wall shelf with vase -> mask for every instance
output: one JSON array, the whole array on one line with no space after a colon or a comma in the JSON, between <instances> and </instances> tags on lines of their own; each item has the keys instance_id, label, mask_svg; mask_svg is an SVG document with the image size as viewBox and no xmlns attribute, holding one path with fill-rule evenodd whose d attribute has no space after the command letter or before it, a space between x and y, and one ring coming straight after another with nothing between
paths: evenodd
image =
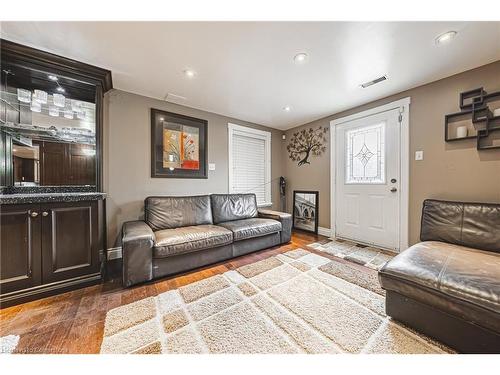
<instances>
[{"instance_id":1,"label":"wall shelf with vase","mask_svg":"<svg viewBox=\"0 0 500 375\"><path fill-rule=\"evenodd\" d=\"M482 87L480 88L460 93L459 105L461 110L460 112L445 115L445 141L448 142L460 141L470 139L476 139L477 150L481 150L500 149L500 107L492 110L489 103L498 102L500 106L500 91L495 92L488 94Z\"/></svg>"}]
</instances>

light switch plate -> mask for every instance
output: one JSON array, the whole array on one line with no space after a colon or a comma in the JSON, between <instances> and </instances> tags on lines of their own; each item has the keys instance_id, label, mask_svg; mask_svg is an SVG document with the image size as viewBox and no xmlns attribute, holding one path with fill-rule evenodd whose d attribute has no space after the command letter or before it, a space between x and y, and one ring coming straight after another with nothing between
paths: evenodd
<instances>
[{"instance_id":1,"label":"light switch plate","mask_svg":"<svg viewBox=\"0 0 500 375\"><path fill-rule=\"evenodd\" d=\"M415 152L415 160L419 161L424 159L424 155L422 150L420 150Z\"/></svg>"},{"instance_id":2,"label":"light switch plate","mask_svg":"<svg viewBox=\"0 0 500 375\"><path fill-rule=\"evenodd\" d=\"M214 171L216 168L216 167L215 163L209 163L209 169L210 171Z\"/></svg>"}]
</instances>

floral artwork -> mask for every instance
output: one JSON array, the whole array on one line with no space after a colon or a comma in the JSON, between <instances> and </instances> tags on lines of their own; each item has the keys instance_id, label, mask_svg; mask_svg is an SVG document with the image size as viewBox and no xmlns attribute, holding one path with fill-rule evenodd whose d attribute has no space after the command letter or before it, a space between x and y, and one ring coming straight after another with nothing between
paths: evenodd
<instances>
[{"instance_id":1,"label":"floral artwork","mask_svg":"<svg viewBox=\"0 0 500 375\"><path fill-rule=\"evenodd\" d=\"M165 123L163 131L163 168L172 168L194 170L199 170L199 131L197 128L175 124L171 124ZM172 128L179 128L182 130L172 130Z\"/></svg>"},{"instance_id":2,"label":"floral artwork","mask_svg":"<svg viewBox=\"0 0 500 375\"><path fill-rule=\"evenodd\" d=\"M151 177L156 178L194 178L203 179L208 178L207 150L208 130L208 121L188 116L160 110L151 108Z\"/></svg>"}]
</instances>

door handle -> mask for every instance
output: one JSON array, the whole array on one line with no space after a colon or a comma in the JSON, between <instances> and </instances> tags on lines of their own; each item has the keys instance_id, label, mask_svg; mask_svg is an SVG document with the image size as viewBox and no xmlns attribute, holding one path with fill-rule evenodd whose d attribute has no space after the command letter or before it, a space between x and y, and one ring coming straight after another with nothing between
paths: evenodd
<instances>
[{"instance_id":1,"label":"door handle","mask_svg":"<svg viewBox=\"0 0 500 375\"><path fill-rule=\"evenodd\" d=\"M38 212L35 211L30 213L31 217L35 218L36 217L38 216Z\"/></svg>"},{"instance_id":2,"label":"door handle","mask_svg":"<svg viewBox=\"0 0 500 375\"><path fill-rule=\"evenodd\" d=\"M45 210L42 214L42 216L46 217L47 216L50 214L46 211Z\"/></svg>"},{"instance_id":3,"label":"door handle","mask_svg":"<svg viewBox=\"0 0 500 375\"><path fill-rule=\"evenodd\" d=\"M394 187L389 190L394 193L397 192L397 188Z\"/></svg>"}]
</instances>

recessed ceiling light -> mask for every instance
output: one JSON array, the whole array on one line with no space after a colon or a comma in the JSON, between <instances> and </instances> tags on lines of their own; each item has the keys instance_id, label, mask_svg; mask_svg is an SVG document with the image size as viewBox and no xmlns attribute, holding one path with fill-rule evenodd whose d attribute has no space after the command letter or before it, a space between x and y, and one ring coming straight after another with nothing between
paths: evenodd
<instances>
[{"instance_id":1,"label":"recessed ceiling light","mask_svg":"<svg viewBox=\"0 0 500 375\"><path fill-rule=\"evenodd\" d=\"M59 92L65 92L65 89L64 88L59 86L56 90Z\"/></svg>"},{"instance_id":2,"label":"recessed ceiling light","mask_svg":"<svg viewBox=\"0 0 500 375\"><path fill-rule=\"evenodd\" d=\"M53 81L57 81L58 79L58 77L54 75L48 75L48 78Z\"/></svg>"},{"instance_id":3,"label":"recessed ceiling light","mask_svg":"<svg viewBox=\"0 0 500 375\"><path fill-rule=\"evenodd\" d=\"M438 45L447 43L451 41L457 34L457 32L455 31L448 31L436 37L435 41Z\"/></svg>"},{"instance_id":4,"label":"recessed ceiling light","mask_svg":"<svg viewBox=\"0 0 500 375\"><path fill-rule=\"evenodd\" d=\"M294 61L296 64L300 64L305 63L308 59L308 55L305 53L300 53L294 56Z\"/></svg>"},{"instance_id":5,"label":"recessed ceiling light","mask_svg":"<svg viewBox=\"0 0 500 375\"><path fill-rule=\"evenodd\" d=\"M196 74L193 70L187 69L185 70L184 71L184 75L189 78L193 78Z\"/></svg>"},{"instance_id":6,"label":"recessed ceiling light","mask_svg":"<svg viewBox=\"0 0 500 375\"><path fill-rule=\"evenodd\" d=\"M290 112L291 108L290 106L285 106L284 108L283 106L283 110L286 112Z\"/></svg>"}]
</instances>

